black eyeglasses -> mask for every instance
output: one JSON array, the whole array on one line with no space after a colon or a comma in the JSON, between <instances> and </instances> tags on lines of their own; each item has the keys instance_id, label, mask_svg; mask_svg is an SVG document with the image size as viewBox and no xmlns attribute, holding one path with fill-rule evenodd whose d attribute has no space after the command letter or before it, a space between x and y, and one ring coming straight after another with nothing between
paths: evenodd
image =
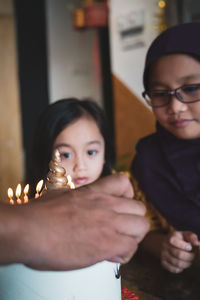
<instances>
[{"instance_id":1,"label":"black eyeglasses","mask_svg":"<svg viewBox=\"0 0 200 300\"><path fill-rule=\"evenodd\" d=\"M175 95L177 99L181 102L186 103L193 103L199 101L200 101L200 84L193 84L189 85L185 85L177 88L173 90L155 90L143 91L142 95L148 104L149 105L154 108L158 108L161 107L166 106L170 103L171 99L172 96Z\"/></svg>"}]
</instances>

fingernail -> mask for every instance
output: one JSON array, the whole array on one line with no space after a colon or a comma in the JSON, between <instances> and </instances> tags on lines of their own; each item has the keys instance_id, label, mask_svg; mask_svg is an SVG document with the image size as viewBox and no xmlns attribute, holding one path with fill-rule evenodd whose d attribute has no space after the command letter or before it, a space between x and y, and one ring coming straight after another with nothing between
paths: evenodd
<instances>
[{"instance_id":1,"label":"fingernail","mask_svg":"<svg viewBox=\"0 0 200 300\"><path fill-rule=\"evenodd\" d=\"M192 241L195 246L198 246L199 244L199 242L197 238L193 238Z\"/></svg>"},{"instance_id":2,"label":"fingernail","mask_svg":"<svg viewBox=\"0 0 200 300\"><path fill-rule=\"evenodd\" d=\"M187 246L186 244L186 249L187 251L191 251L192 249L192 247L189 243Z\"/></svg>"},{"instance_id":3,"label":"fingernail","mask_svg":"<svg viewBox=\"0 0 200 300\"><path fill-rule=\"evenodd\" d=\"M111 259L112 261L117 263L126 264L130 259L130 257L115 257Z\"/></svg>"},{"instance_id":4,"label":"fingernail","mask_svg":"<svg viewBox=\"0 0 200 300\"><path fill-rule=\"evenodd\" d=\"M116 257L118 256L114 257L110 260L113 262L119 263L123 263L123 259L120 257Z\"/></svg>"}]
</instances>

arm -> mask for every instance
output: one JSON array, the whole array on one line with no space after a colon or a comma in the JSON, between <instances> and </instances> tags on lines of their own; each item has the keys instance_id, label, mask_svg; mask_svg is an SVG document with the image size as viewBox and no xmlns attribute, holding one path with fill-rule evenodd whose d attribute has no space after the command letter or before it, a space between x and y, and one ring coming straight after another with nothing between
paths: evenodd
<instances>
[{"instance_id":1,"label":"arm","mask_svg":"<svg viewBox=\"0 0 200 300\"><path fill-rule=\"evenodd\" d=\"M164 268L173 273L180 273L185 269L191 266L195 258L196 252L195 250L198 246L198 239L197 235L191 232L187 231L181 232L175 231L169 234L161 233L154 231L150 231L144 239L142 243L142 248L148 251L153 255L161 260L161 263Z\"/></svg>"},{"instance_id":2,"label":"arm","mask_svg":"<svg viewBox=\"0 0 200 300\"><path fill-rule=\"evenodd\" d=\"M105 259L118 262L124 262L128 261L137 249L138 245L148 230L149 224L144 216L145 212L144 205L128 198L133 197L133 192L127 176L117 175L111 175L89 186L72 191L61 190L49 192L44 195L40 198L27 205L15 206L0 204L0 264L14 263L15 262L24 263L35 268L42 269L67 270L85 267Z\"/></svg>"},{"instance_id":3,"label":"arm","mask_svg":"<svg viewBox=\"0 0 200 300\"><path fill-rule=\"evenodd\" d=\"M158 211L151 203L146 200L145 195L141 191L136 180L134 180L134 187L136 195L136 198L143 202L147 208L146 218L147 217L151 225L151 230L145 237L141 245L142 249L147 251L160 260L163 267L169 271L174 273L178 273L182 272L186 268L190 267L194 260L197 252L196 249L198 246L198 239L197 235L191 232L187 231L181 232L175 231L175 229L167 223L167 222Z\"/></svg>"}]
</instances>

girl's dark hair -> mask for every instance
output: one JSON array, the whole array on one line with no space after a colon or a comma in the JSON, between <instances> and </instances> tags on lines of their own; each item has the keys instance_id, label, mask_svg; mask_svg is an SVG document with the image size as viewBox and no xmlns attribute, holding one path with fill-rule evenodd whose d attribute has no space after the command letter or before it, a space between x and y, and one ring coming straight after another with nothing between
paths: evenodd
<instances>
[{"instance_id":1,"label":"girl's dark hair","mask_svg":"<svg viewBox=\"0 0 200 300\"><path fill-rule=\"evenodd\" d=\"M105 162L101 176L111 174L114 164L115 159L113 143L103 110L93 101L89 100L79 100L75 98L69 98L60 100L48 106L39 117L35 131L32 147L31 156L29 160L29 164L26 178L26 182L30 184L32 190L40 179L45 179L49 169L48 165L51 160L54 142L59 133L70 124L83 116L88 116L94 119L105 141Z\"/></svg>"}]
</instances>

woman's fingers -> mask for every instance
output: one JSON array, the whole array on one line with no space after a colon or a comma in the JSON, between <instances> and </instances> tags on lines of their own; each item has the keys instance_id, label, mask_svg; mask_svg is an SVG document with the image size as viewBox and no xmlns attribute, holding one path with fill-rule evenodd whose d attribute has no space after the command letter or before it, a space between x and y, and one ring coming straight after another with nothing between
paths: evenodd
<instances>
[{"instance_id":1,"label":"woman's fingers","mask_svg":"<svg viewBox=\"0 0 200 300\"><path fill-rule=\"evenodd\" d=\"M103 192L111 195L120 197L133 198L134 194L134 192L132 184L131 184L129 179L126 174L121 174L117 173L117 174L110 175L103 178L90 185L90 188L96 192Z\"/></svg>"}]
</instances>

